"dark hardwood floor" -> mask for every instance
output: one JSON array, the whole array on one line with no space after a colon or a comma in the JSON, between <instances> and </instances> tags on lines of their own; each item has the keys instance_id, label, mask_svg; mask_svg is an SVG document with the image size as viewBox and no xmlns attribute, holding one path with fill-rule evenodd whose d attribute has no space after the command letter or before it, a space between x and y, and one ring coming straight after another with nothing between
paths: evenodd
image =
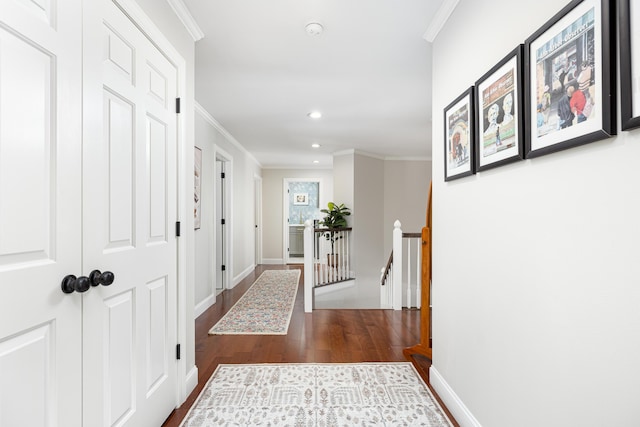
<instances>
[{"instance_id":1,"label":"dark hardwood floor","mask_svg":"<svg viewBox=\"0 0 640 427\"><path fill-rule=\"evenodd\" d=\"M176 409L164 423L162 427L178 427L204 386L219 364L294 363L338 363L406 361L401 350L419 342L420 311L416 310L315 310L311 313L304 313L302 274L287 336L246 335L240 336L227 335L209 336L208 331L235 303L259 276L266 269L302 269L302 266L287 266L261 265L233 289L225 291L218 296L216 303L195 320L195 362L198 369L198 385L180 408ZM422 377L428 383L429 359L420 358L414 364Z\"/></svg>"}]
</instances>

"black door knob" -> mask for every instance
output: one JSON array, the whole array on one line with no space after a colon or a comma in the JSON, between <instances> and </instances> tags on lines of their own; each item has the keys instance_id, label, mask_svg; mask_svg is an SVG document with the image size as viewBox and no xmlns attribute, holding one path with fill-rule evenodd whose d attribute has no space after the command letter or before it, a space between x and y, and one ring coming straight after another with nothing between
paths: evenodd
<instances>
[{"instance_id":1,"label":"black door knob","mask_svg":"<svg viewBox=\"0 0 640 427\"><path fill-rule=\"evenodd\" d=\"M68 275L61 281L61 288L64 293L72 293L75 291L81 293L85 292L89 289L91 285L91 281L88 277L84 276L77 277L73 275Z\"/></svg>"},{"instance_id":2,"label":"black door knob","mask_svg":"<svg viewBox=\"0 0 640 427\"><path fill-rule=\"evenodd\" d=\"M90 273L89 278L92 286L97 286L99 285L108 286L112 284L115 278L113 273L109 271L105 271L103 274L100 270L94 270Z\"/></svg>"}]
</instances>

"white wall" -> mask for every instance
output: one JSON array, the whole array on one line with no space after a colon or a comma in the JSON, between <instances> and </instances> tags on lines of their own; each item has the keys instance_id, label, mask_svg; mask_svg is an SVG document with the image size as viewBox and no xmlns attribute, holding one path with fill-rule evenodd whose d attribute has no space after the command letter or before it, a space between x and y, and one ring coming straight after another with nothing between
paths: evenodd
<instances>
[{"instance_id":1,"label":"white wall","mask_svg":"<svg viewBox=\"0 0 640 427\"><path fill-rule=\"evenodd\" d=\"M194 301L199 313L214 302L215 284L215 272L213 268L215 261L216 236L214 220L215 208L215 178L214 173L216 154L221 151L230 156L232 165L231 172L227 177L231 182L233 196L227 195L232 211L231 218L227 218L227 224L232 228L228 241L233 256L226 260L231 267L230 287L234 286L255 268L255 228L254 215L255 209L254 186L254 175L261 176L261 171L256 161L228 135L208 113L199 106L197 110L195 125L195 145L203 149L202 190L202 214L201 228L195 231L195 286Z\"/></svg>"},{"instance_id":2,"label":"white wall","mask_svg":"<svg viewBox=\"0 0 640 427\"><path fill-rule=\"evenodd\" d=\"M435 387L451 408L458 411L451 390L473 415L465 416L458 412L462 425L471 425L472 416L483 426L640 426L640 408L637 403L640 366L637 360L640 349L640 264L638 258L640 195L636 188L640 178L640 131L623 132L617 137L546 156L520 162L447 183L443 179L442 109L566 4L547 0L515 3L507 0L462 0L433 45L433 156L434 160L433 241L433 381L444 381Z\"/></svg>"},{"instance_id":3,"label":"white wall","mask_svg":"<svg viewBox=\"0 0 640 427\"><path fill-rule=\"evenodd\" d=\"M385 160L384 165L384 254L387 259L392 249L392 241L393 225L396 220L400 220L403 232L421 232L422 227L426 226L426 212L429 188L432 172L432 165L430 160Z\"/></svg>"},{"instance_id":4,"label":"white wall","mask_svg":"<svg viewBox=\"0 0 640 427\"><path fill-rule=\"evenodd\" d=\"M357 153L354 154L354 200L350 224L353 228L352 236L353 260L355 271L359 308L380 308L380 270L386 262L384 254L384 208L385 202L384 187L384 160Z\"/></svg>"},{"instance_id":5,"label":"white wall","mask_svg":"<svg viewBox=\"0 0 640 427\"><path fill-rule=\"evenodd\" d=\"M217 145L233 156L233 214L231 220L231 224L233 228L233 239L231 243L233 248L233 273L231 279L234 287L255 268L255 199L254 176L262 176L262 171L255 159L242 148L225 140Z\"/></svg>"},{"instance_id":6,"label":"white wall","mask_svg":"<svg viewBox=\"0 0 640 427\"><path fill-rule=\"evenodd\" d=\"M262 174L263 192L262 196L263 206L262 210L263 222L263 263L268 264L281 264L287 262L283 257L283 209L285 197L284 191L284 178L294 179L299 178L318 178L320 182L319 190L320 194L319 202L322 209L329 201L333 201L333 175L332 170L326 169L263 169Z\"/></svg>"},{"instance_id":7,"label":"white wall","mask_svg":"<svg viewBox=\"0 0 640 427\"><path fill-rule=\"evenodd\" d=\"M195 258L194 275L195 279L194 300L197 309L196 316L215 301L215 226L214 222L215 208L215 178L214 174L215 162L215 142L220 139L219 133L199 114L195 116L195 146L202 148L201 195L201 228L194 231Z\"/></svg>"}]
</instances>

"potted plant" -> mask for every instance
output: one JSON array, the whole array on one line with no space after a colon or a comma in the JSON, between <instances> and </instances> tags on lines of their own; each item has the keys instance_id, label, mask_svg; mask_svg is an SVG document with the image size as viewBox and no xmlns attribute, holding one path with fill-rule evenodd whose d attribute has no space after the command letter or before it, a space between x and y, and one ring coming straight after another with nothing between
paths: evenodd
<instances>
[{"instance_id":1,"label":"potted plant","mask_svg":"<svg viewBox=\"0 0 640 427\"><path fill-rule=\"evenodd\" d=\"M343 237L343 233L335 229L347 228L347 223L346 216L351 215L350 209L343 204L336 204L333 202L329 202L326 209L321 209L321 212L326 214L324 218L318 223L331 230L325 233L325 237L331 244L331 254L328 254L328 264L334 266L338 264L338 256L335 252L334 247L335 242Z\"/></svg>"}]
</instances>

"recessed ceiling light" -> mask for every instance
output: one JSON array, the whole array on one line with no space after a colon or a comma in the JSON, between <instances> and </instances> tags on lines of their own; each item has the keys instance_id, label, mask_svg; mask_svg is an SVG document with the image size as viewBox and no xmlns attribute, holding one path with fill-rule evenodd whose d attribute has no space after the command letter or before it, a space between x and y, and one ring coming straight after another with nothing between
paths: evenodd
<instances>
[{"instance_id":1,"label":"recessed ceiling light","mask_svg":"<svg viewBox=\"0 0 640 427\"><path fill-rule=\"evenodd\" d=\"M309 117L313 119L318 119L322 117L322 113L318 111L312 111L307 114L308 116Z\"/></svg>"},{"instance_id":2,"label":"recessed ceiling light","mask_svg":"<svg viewBox=\"0 0 640 427\"><path fill-rule=\"evenodd\" d=\"M318 164L321 162L318 160L314 160L313 162L314 164Z\"/></svg>"},{"instance_id":3,"label":"recessed ceiling light","mask_svg":"<svg viewBox=\"0 0 640 427\"><path fill-rule=\"evenodd\" d=\"M311 145L313 149L314 148L319 148L322 146L320 145L321 144L315 143Z\"/></svg>"},{"instance_id":4,"label":"recessed ceiling light","mask_svg":"<svg viewBox=\"0 0 640 427\"><path fill-rule=\"evenodd\" d=\"M314 36L320 35L323 31L323 26L319 23L314 22L306 25L305 28L306 31L309 35Z\"/></svg>"}]
</instances>

